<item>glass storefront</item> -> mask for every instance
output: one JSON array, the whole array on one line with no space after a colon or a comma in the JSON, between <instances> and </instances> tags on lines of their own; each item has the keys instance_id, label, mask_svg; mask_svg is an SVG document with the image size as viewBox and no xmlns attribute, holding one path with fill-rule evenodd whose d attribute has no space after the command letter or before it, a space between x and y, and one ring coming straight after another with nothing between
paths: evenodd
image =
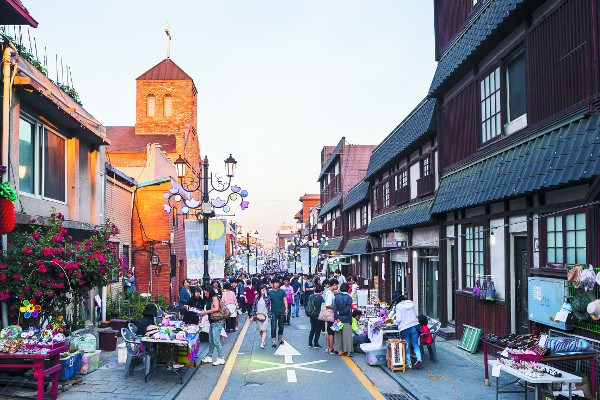
<instances>
[{"instance_id":1,"label":"glass storefront","mask_svg":"<svg viewBox=\"0 0 600 400\"><path fill-rule=\"evenodd\" d=\"M420 313L434 319L439 319L438 294L438 278L439 252L438 248L423 248L417 250L419 274L419 309Z\"/></svg>"},{"instance_id":2,"label":"glass storefront","mask_svg":"<svg viewBox=\"0 0 600 400\"><path fill-rule=\"evenodd\" d=\"M398 250L396 251L392 251L391 254L392 270L394 275L392 292L399 291L404 294L409 295L408 274L408 250Z\"/></svg>"}]
</instances>

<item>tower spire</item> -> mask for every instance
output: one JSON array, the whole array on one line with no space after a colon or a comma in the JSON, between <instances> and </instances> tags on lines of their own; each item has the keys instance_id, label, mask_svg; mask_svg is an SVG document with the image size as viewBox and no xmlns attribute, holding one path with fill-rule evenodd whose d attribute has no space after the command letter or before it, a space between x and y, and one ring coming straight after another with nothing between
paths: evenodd
<instances>
[{"instance_id":1,"label":"tower spire","mask_svg":"<svg viewBox=\"0 0 600 400\"><path fill-rule=\"evenodd\" d=\"M170 45L171 37L170 32L169 25L167 22L167 28L166 26L165 32L167 36L167 59L170 59Z\"/></svg>"}]
</instances>

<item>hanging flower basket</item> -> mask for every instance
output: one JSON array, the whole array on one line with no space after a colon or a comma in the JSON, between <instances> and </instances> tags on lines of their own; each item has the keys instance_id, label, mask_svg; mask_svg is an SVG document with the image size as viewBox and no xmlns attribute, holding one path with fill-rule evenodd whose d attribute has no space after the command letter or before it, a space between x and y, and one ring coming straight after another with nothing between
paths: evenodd
<instances>
[{"instance_id":1,"label":"hanging flower basket","mask_svg":"<svg viewBox=\"0 0 600 400\"><path fill-rule=\"evenodd\" d=\"M7 234L13 231L15 226L15 210L13 204L10 200L6 199L0 199L0 234Z\"/></svg>"},{"instance_id":2,"label":"hanging flower basket","mask_svg":"<svg viewBox=\"0 0 600 400\"><path fill-rule=\"evenodd\" d=\"M15 226L15 210L12 201L17 201L18 199L16 191L11 186L10 182L7 181L0 183L0 234L5 234L9 233L13 231Z\"/></svg>"}]
</instances>

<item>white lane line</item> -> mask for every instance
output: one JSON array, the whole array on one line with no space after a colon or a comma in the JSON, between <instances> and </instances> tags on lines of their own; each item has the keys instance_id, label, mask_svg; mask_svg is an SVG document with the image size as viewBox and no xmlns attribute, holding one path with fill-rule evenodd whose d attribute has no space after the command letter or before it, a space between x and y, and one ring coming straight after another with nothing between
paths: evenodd
<instances>
[{"instance_id":1,"label":"white lane line","mask_svg":"<svg viewBox=\"0 0 600 400\"><path fill-rule=\"evenodd\" d=\"M265 361L259 360L251 360L254 362L270 365L275 365L275 367L265 368L263 369L248 371L253 373L256 372L263 372L275 370L288 368L292 368L306 370L316 372L329 373L333 373L333 371L323 370L305 367L305 365L309 365L314 364L326 362L328 360L321 360L303 363L297 364L283 364Z\"/></svg>"},{"instance_id":2,"label":"white lane line","mask_svg":"<svg viewBox=\"0 0 600 400\"><path fill-rule=\"evenodd\" d=\"M295 370L287 370L287 375L288 383L297 383L297 379Z\"/></svg>"}]
</instances>

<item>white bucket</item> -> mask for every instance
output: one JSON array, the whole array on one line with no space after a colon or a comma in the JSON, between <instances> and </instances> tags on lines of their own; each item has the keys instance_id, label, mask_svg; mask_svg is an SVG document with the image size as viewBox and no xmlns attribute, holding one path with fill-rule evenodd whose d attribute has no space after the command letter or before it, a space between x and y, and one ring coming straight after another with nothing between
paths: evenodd
<instances>
[{"instance_id":1,"label":"white bucket","mask_svg":"<svg viewBox=\"0 0 600 400\"><path fill-rule=\"evenodd\" d=\"M121 364L125 364L127 360L127 351L126 344L124 343L117 345L118 363Z\"/></svg>"}]
</instances>

